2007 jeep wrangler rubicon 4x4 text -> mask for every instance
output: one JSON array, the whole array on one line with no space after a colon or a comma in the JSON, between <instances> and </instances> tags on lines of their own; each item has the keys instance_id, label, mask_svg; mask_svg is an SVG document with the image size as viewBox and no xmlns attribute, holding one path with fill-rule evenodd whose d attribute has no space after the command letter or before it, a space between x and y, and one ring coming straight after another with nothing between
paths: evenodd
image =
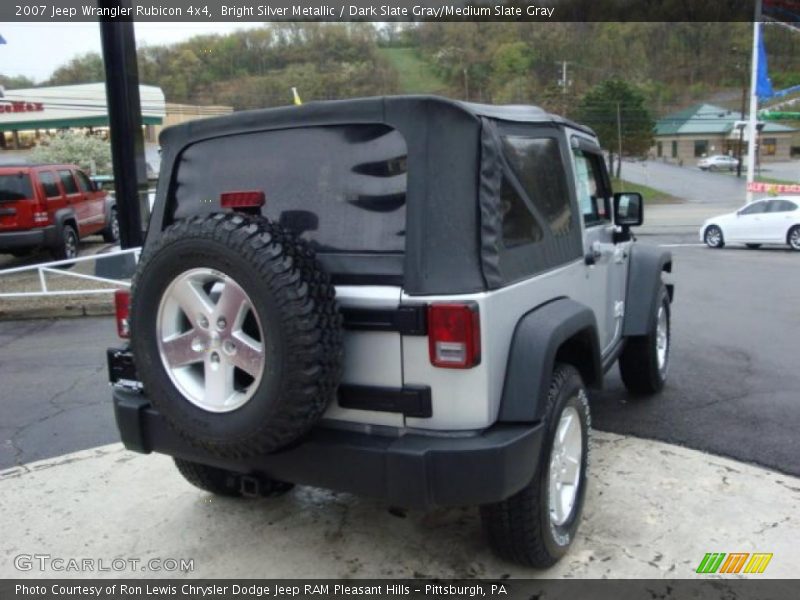
<instances>
[{"instance_id":1,"label":"2007 jeep wrangler rubicon 4x4 text","mask_svg":"<svg viewBox=\"0 0 800 600\"><path fill-rule=\"evenodd\" d=\"M435 97L412 96L359 99L247 112L175 126L162 133L163 161L154 209L128 305L120 303L121 330L130 329L130 346L108 351L116 417L124 444L134 451L168 453L189 482L216 494L273 496L299 483L372 496L398 507L478 505L491 546L503 558L544 568L563 556L575 536L585 495L590 423L587 388L601 387L604 373L618 360L624 384L637 396L661 391L668 371L672 288L663 279L672 266L670 253L635 244L628 228L642 223L643 202L639 194L613 194L599 145L591 130L530 106L500 107L462 103Z\"/></svg>"}]
</instances>

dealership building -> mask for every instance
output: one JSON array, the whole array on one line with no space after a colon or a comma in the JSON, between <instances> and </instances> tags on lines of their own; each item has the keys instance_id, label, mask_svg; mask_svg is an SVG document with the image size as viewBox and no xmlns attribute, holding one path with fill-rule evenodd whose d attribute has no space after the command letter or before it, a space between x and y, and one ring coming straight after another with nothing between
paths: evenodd
<instances>
[{"instance_id":1,"label":"dealership building","mask_svg":"<svg viewBox=\"0 0 800 600\"><path fill-rule=\"evenodd\" d=\"M649 153L657 159L666 162L691 165L703 157L720 154L737 156L740 138L746 152L748 137L747 122L742 120L740 112L718 106L707 104L699 104L666 116L657 121L655 131L655 144ZM761 122L759 126L757 142L760 161L786 161L790 159L797 129L776 122Z\"/></svg>"},{"instance_id":2,"label":"dealership building","mask_svg":"<svg viewBox=\"0 0 800 600\"><path fill-rule=\"evenodd\" d=\"M0 149L19 150L33 147L41 137L65 130L78 130L107 137L109 122L105 83L90 83L89 84L5 90L0 100ZM158 135L163 127L190 120L230 113L233 108L228 106L201 106L167 103L161 88L154 86L140 85L141 112L145 141L152 144L157 143Z\"/></svg>"}]
</instances>

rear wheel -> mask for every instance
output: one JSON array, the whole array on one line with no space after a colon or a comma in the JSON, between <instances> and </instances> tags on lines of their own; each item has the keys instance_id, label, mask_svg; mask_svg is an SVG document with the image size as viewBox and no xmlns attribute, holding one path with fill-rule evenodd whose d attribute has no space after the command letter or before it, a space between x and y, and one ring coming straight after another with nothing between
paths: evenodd
<instances>
[{"instance_id":1,"label":"rear wheel","mask_svg":"<svg viewBox=\"0 0 800 600\"><path fill-rule=\"evenodd\" d=\"M554 370L547 400L544 441L533 478L525 488L506 500L481 507L480 513L491 547L502 558L532 567L545 568L553 565L566 553L573 540L580 521L585 495L588 458L590 417L587 393L579 372L570 364L557 364Z\"/></svg>"},{"instance_id":2,"label":"rear wheel","mask_svg":"<svg viewBox=\"0 0 800 600\"><path fill-rule=\"evenodd\" d=\"M629 392L635 395L649 395L657 393L663 389L668 372L670 353L670 302L666 288L662 286L654 314L652 315L650 329L647 335L631 337L626 340L624 349L619 359L619 366L622 379Z\"/></svg>"},{"instance_id":3,"label":"rear wheel","mask_svg":"<svg viewBox=\"0 0 800 600\"><path fill-rule=\"evenodd\" d=\"M717 225L711 225L706 228L704 235L704 242L711 248L720 248L724 247L724 239L722 231Z\"/></svg>"},{"instance_id":4,"label":"rear wheel","mask_svg":"<svg viewBox=\"0 0 800 600\"><path fill-rule=\"evenodd\" d=\"M800 226L794 226L789 232L787 236L787 241L789 245L792 249L796 251L800 251Z\"/></svg>"},{"instance_id":5,"label":"rear wheel","mask_svg":"<svg viewBox=\"0 0 800 600\"><path fill-rule=\"evenodd\" d=\"M262 477L251 477L223 469L181 459L175 457L174 462L180 473L189 483L201 489L217 495L237 497L247 494L268 497L283 495L293 488L293 484ZM247 478L243 483L243 477Z\"/></svg>"},{"instance_id":6,"label":"rear wheel","mask_svg":"<svg viewBox=\"0 0 800 600\"><path fill-rule=\"evenodd\" d=\"M78 250L79 240L78 233L74 226L70 224L63 224L62 233L59 245L52 250L53 257L57 260L75 259L78 255Z\"/></svg>"}]
</instances>

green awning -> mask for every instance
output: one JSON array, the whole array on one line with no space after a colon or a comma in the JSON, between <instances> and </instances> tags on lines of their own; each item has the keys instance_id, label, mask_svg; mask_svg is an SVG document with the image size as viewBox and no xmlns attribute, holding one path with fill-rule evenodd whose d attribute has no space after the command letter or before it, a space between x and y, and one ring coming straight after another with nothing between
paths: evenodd
<instances>
[{"instance_id":1,"label":"green awning","mask_svg":"<svg viewBox=\"0 0 800 600\"><path fill-rule=\"evenodd\" d=\"M84 127L100 127L109 125L109 119L107 115L89 117L42 120L20 121L9 123L0 123L0 131L23 131L41 129L54 129ZM161 125L163 121L162 117L150 116L143 116L142 121L144 125Z\"/></svg>"}]
</instances>

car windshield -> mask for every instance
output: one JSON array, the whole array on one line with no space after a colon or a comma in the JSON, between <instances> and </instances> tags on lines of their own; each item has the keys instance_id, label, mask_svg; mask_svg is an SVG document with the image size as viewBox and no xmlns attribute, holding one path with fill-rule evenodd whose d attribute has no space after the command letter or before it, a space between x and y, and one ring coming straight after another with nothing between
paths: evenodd
<instances>
[{"instance_id":1,"label":"car windshield","mask_svg":"<svg viewBox=\"0 0 800 600\"><path fill-rule=\"evenodd\" d=\"M16 174L0 175L0 202L5 201L13 201L20 200L32 197L32 189L29 175L21 173Z\"/></svg>"}]
</instances>

